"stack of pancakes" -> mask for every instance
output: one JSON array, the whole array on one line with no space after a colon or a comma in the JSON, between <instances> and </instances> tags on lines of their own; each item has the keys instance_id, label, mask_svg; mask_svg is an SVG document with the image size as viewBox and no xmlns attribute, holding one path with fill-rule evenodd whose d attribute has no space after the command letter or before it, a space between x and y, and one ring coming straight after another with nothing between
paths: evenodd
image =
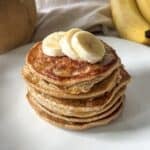
<instances>
[{"instance_id":1,"label":"stack of pancakes","mask_svg":"<svg viewBox=\"0 0 150 150\"><path fill-rule=\"evenodd\" d=\"M105 55L102 61L98 63L94 64L90 64L86 62L73 60L67 57L68 56L54 57L46 56L42 51L41 42L34 45L29 52L26 58L26 63L23 68L22 74L28 86L27 98L29 102L38 115L52 124L65 128L79 130L90 128L96 126L103 125L107 124L118 117L122 110L124 101L126 87L130 79L130 75L126 72L119 58L111 47L104 43L106 51Z\"/></svg>"}]
</instances>

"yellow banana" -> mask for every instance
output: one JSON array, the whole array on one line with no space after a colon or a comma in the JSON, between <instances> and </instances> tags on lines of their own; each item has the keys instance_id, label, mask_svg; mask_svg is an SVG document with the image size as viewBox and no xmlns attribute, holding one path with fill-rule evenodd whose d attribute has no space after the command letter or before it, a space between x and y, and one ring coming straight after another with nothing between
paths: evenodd
<instances>
[{"instance_id":1,"label":"yellow banana","mask_svg":"<svg viewBox=\"0 0 150 150\"><path fill-rule=\"evenodd\" d=\"M150 0L136 0L138 6L140 10L140 11L146 20L150 23Z\"/></svg>"},{"instance_id":2,"label":"yellow banana","mask_svg":"<svg viewBox=\"0 0 150 150\"><path fill-rule=\"evenodd\" d=\"M140 11L139 11L135 0L111 0L111 5L113 20L115 24L118 31L122 37L127 39L130 40L137 42L146 44L150 44L150 25L143 17L140 13Z\"/></svg>"}]
</instances>

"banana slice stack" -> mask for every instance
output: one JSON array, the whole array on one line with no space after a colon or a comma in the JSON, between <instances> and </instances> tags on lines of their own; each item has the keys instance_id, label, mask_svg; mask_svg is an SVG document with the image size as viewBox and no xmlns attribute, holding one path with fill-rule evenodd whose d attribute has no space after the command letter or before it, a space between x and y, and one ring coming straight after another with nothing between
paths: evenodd
<instances>
[{"instance_id":1,"label":"banana slice stack","mask_svg":"<svg viewBox=\"0 0 150 150\"><path fill-rule=\"evenodd\" d=\"M43 40L42 45L43 52L47 55L52 56L61 56L65 55L72 59L82 61L86 61L93 64L94 63L98 63L96 62L101 61L105 53L105 51L104 44L99 40L92 34L88 32L77 28L74 28L66 32L56 32L49 35Z\"/></svg>"},{"instance_id":2,"label":"banana slice stack","mask_svg":"<svg viewBox=\"0 0 150 150\"><path fill-rule=\"evenodd\" d=\"M120 36L126 39L134 41L139 43L148 44L149 46L150 42L150 0L111 0L111 7L113 19L115 25L117 29L120 34Z\"/></svg>"}]
</instances>

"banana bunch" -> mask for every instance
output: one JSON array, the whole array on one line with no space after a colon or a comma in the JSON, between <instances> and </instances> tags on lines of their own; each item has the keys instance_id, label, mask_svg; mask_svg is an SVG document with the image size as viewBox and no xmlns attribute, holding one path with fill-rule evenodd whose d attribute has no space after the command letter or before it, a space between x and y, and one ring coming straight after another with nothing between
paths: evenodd
<instances>
[{"instance_id":1,"label":"banana bunch","mask_svg":"<svg viewBox=\"0 0 150 150\"><path fill-rule=\"evenodd\" d=\"M42 41L42 49L45 54L51 56L61 56L65 55L72 59L86 61L92 64L97 62L101 60L103 57L105 53L105 51L104 44L99 40L92 34L88 32L77 28L73 28L66 32L56 32L49 35Z\"/></svg>"},{"instance_id":2,"label":"banana bunch","mask_svg":"<svg viewBox=\"0 0 150 150\"><path fill-rule=\"evenodd\" d=\"M136 42L150 45L150 5L150 0L111 0L111 7L113 19L115 25L121 37L125 38L126 39L131 40Z\"/></svg>"}]
</instances>

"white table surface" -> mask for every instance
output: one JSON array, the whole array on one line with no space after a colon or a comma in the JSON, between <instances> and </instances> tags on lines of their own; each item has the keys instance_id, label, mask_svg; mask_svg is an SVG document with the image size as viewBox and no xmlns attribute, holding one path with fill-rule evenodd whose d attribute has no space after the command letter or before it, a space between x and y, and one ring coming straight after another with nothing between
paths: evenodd
<instances>
[{"instance_id":1,"label":"white table surface","mask_svg":"<svg viewBox=\"0 0 150 150\"><path fill-rule=\"evenodd\" d=\"M134 149L139 150L150 149L150 48L142 45L115 38L107 37L102 37L105 41L109 43L117 52L126 68L132 76L132 80L127 90L126 95L127 95L125 107L123 113L120 118L115 121L109 125L104 127L99 127L91 129L86 131L80 132L69 131L55 127L40 119L31 108L25 98L26 91L24 82L20 74L21 69L24 63L25 54L32 45L32 44L27 45L16 49L0 56L0 150L60 150L97 150L101 149L112 150L127 150Z\"/></svg>"}]
</instances>

